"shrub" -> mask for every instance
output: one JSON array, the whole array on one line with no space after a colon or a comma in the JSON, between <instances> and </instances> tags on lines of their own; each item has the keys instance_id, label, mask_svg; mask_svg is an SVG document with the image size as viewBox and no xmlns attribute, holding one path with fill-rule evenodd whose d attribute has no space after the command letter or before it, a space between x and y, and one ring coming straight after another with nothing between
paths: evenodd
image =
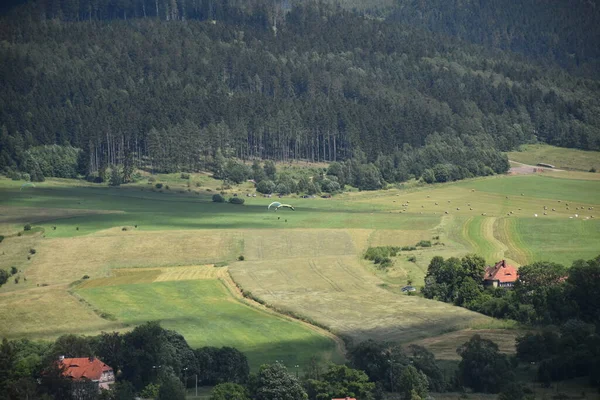
<instances>
[{"instance_id":1,"label":"shrub","mask_svg":"<svg viewBox=\"0 0 600 400\"><path fill-rule=\"evenodd\" d=\"M420 240L416 245L416 247L430 247L432 246L431 241L425 240Z\"/></svg>"},{"instance_id":2,"label":"shrub","mask_svg":"<svg viewBox=\"0 0 600 400\"><path fill-rule=\"evenodd\" d=\"M416 247L414 246L405 246L400 249L403 251L412 251L416 250Z\"/></svg>"},{"instance_id":3,"label":"shrub","mask_svg":"<svg viewBox=\"0 0 600 400\"><path fill-rule=\"evenodd\" d=\"M17 274L18 270L17 267L13 266L12 266L10 270L11 275L13 275Z\"/></svg>"},{"instance_id":4,"label":"shrub","mask_svg":"<svg viewBox=\"0 0 600 400\"><path fill-rule=\"evenodd\" d=\"M190 178L190 174L188 173L184 173L182 172L180 176L181 179L186 179L186 180Z\"/></svg>"},{"instance_id":5,"label":"shrub","mask_svg":"<svg viewBox=\"0 0 600 400\"><path fill-rule=\"evenodd\" d=\"M416 256L412 255L408 257L407 260L414 263L415 261L416 263Z\"/></svg>"},{"instance_id":6,"label":"shrub","mask_svg":"<svg viewBox=\"0 0 600 400\"><path fill-rule=\"evenodd\" d=\"M156 183L155 186L156 189L162 189L163 185L162 183Z\"/></svg>"},{"instance_id":7,"label":"shrub","mask_svg":"<svg viewBox=\"0 0 600 400\"><path fill-rule=\"evenodd\" d=\"M238 258L239 261L244 261L245 259L246 258L242 255L241 254Z\"/></svg>"},{"instance_id":8,"label":"shrub","mask_svg":"<svg viewBox=\"0 0 600 400\"><path fill-rule=\"evenodd\" d=\"M24 231L29 231L31 230L31 226L30 224L26 224L24 227Z\"/></svg>"},{"instance_id":9,"label":"shrub","mask_svg":"<svg viewBox=\"0 0 600 400\"><path fill-rule=\"evenodd\" d=\"M0 235L0 244L4 239L5 237L2 235Z\"/></svg>"},{"instance_id":10,"label":"shrub","mask_svg":"<svg viewBox=\"0 0 600 400\"><path fill-rule=\"evenodd\" d=\"M87 275L87 274L83 276L82 279L85 280L90 278L89 275Z\"/></svg>"},{"instance_id":11,"label":"shrub","mask_svg":"<svg viewBox=\"0 0 600 400\"><path fill-rule=\"evenodd\" d=\"M19 232L18 231L17 236L21 237L19 236L22 236L22 232Z\"/></svg>"},{"instance_id":12,"label":"shrub","mask_svg":"<svg viewBox=\"0 0 600 400\"><path fill-rule=\"evenodd\" d=\"M34 254L36 254L36 249L32 248L29 250L29 253L33 255Z\"/></svg>"},{"instance_id":13,"label":"shrub","mask_svg":"<svg viewBox=\"0 0 600 400\"><path fill-rule=\"evenodd\" d=\"M166 190L170 190L170 189L169 185L166 185L165 188Z\"/></svg>"},{"instance_id":14,"label":"shrub","mask_svg":"<svg viewBox=\"0 0 600 400\"><path fill-rule=\"evenodd\" d=\"M148 178L148 182L150 183L154 183L156 180L156 178L152 176Z\"/></svg>"},{"instance_id":15,"label":"shrub","mask_svg":"<svg viewBox=\"0 0 600 400\"><path fill-rule=\"evenodd\" d=\"M229 198L229 203L233 204L237 204L240 205L244 204L245 200L242 198L236 197L233 197Z\"/></svg>"},{"instance_id":16,"label":"shrub","mask_svg":"<svg viewBox=\"0 0 600 400\"><path fill-rule=\"evenodd\" d=\"M275 185L272 181L268 180L263 180L257 184L256 189L259 193L268 194L272 194L275 189Z\"/></svg>"},{"instance_id":17,"label":"shrub","mask_svg":"<svg viewBox=\"0 0 600 400\"><path fill-rule=\"evenodd\" d=\"M18 284L20 279L20 277L18 276L14 278L15 285L16 284Z\"/></svg>"},{"instance_id":18,"label":"shrub","mask_svg":"<svg viewBox=\"0 0 600 400\"><path fill-rule=\"evenodd\" d=\"M214 194L212 197L212 201L215 202L219 203L223 203L225 200L223 196L219 194Z\"/></svg>"},{"instance_id":19,"label":"shrub","mask_svg":"<svg viewBox=\"0 0 600 400\"><path fill-rule=\"evenodd\" d=\"M592 173L598 172L597 171L595 167L593 167L588 171Z\"/></svg>"},{"instance_id":20,"label":"shrub","mask_svg":"<svg viewBox=\"0 0 600 400\"><path fill-rule=\"evenodd\" d=\"M122 227L122 231L127 231L128 230L127 227Z\"/></svg>"}]
</instances>

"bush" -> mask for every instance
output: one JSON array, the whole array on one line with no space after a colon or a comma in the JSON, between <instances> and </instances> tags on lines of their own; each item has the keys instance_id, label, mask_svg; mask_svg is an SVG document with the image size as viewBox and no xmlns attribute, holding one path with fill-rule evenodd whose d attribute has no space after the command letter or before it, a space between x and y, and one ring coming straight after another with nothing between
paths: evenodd
<instances>
[{"instance_id":1,"label":"bush","mask_svg":"<svg viewBox=\"0 0 600 400\"><path fill-rule=\"evenodd\" d=\"M408 257L407 260L414 263L415 261L416 263L416 256L412 255Z\"/></svg>"},{"instance_id":2,"label":"bush","mask_svg":"<svg viewBox=\"0 0 600 400\"><path fill-rule=\"evenodd\" d=\"M165 188L166 190L170 190L170 189L169 185L166 185Z\"/></svg>"},{"instance_id":3,"label":"bush","mask_svg":"<svg viewBox=\"0 0 600 400\"><path fill-rule=\"evenodd\" d=\"M593 167L588 171L592 173L598 172L597 171L595 167Z\"/></svg>"},{"instance_id":4,"label":"bush","mask_svg":"<svg viewBox=\"0 0 600 400\"><path fill-rule=\"evenodd\" d=\"M148 178L148 182L150 183L154 183L156 180L156 178L152 176Z\"/></svg>"},{"instance_id":5,"label":"bush","mask_svg":"<svg viewBox=\"0 0 600 400\"><path fill-rule=\"evenodd\" d=\"M156 183L155 186L156 189L161 189L163 186L163 184L161 183Z\"/></svg>"},{"instance_id":6,"label":"bush","mask_svg":"<svg viewBox=\"0 0 600 400\"><path fill-rule=\"evenodd\" d=\"M212 197L212 201L215 202L219 203L223 203L225 200L223 196L219 194L214 194Z\"/></svg>"},{"instance_id":7,"label":"bush","mask_svg":"<svg viewBox=\"0 0 600 400\"><path fill-rule=\"evenodd\" d=\"M0 235L0 244L4 239L5 237L2 235Z\"/></svg>"},{"instance_id":8,"label":"bush","mask_svg":"<svg viewBox=\"0 0 600 400\"><path fill-rule=\"evenodd\" d=\"M432 246L431 241L425 240L420 240L416 245L416 247L430 247Z\"/></svg>"},{"instance_id":9,"label":"bush","mask_svg":"<svg viewBox=\"0 0 600 400\"><path fill-rule=\"evenodd\" d=\"M263 180L257 184L256 189L259 193L268 194L272 194L275 189L275 183L269 180Z\"/></svg>"},{"instance_id":10,"label":"bush","mask_svg":"<svg viewBox=\"0 0 600 400\"><path fill-rule=\"evenodd\" d=\"M188 173L181 173L180 178L182 179L186 179L186 180L190 178L190 174Z\"/></svg>"},{"instance_id":11,"label":"bush","mask_svg":"<svg viewBox=\"0 0 600 400\"><path fill-rule=\"evenodd\" d=\"M26 224L24 227L24 231L29 231L31 230L31 226L30 224Z\"/></svg>"},{"instance_id":12,"label":"bush","mask_svg":"<svg viewBox=\"0 0 600 400\"><path fill-rule=\"evenodd\" d=\"M29 250L30 255L31 254L32 255L36 254L36 249L32 248Z\"/></svg>"},{"instance_id":13,"label":"bush","mask_svg":"<svg viewBox=\"0 0 600 400\"><path fill-rule=\"evenodd\" d=\"M242 255L241 254L238 258L239 261L244 261L245 259L246 258Z\"/></svg>"},{"instance_id":14,"label":"bush","mask_svg":"<svg viewBox=\"0 0 600 400\"><path fill-rule=\"evenodd\" d=\"M244 204L245 200L242 198L236 197L233 197L229 198L229 203L233 204L237 204L240 205Z\"/></svg>"},{"instance_id":15,"label":"bush","mask_svg":"<svg viewBox=\"0 0 600 400\"><path fill-rule=\"evenodd\" d=\"M82 279L85 280L90 278L89 275L87 275L87 274L83 276Z\"/></svg>"},{"instance_id":16,"label":"bush","mask_svg":"<svg viewBox=\"0 0 600 400\"><path fill-rule=\"evenodd\" d=\"M11 275L13 275L17 274L18 270L17 267L13 266L12 266L10 270Z\"/></svg>"}]
</instances>

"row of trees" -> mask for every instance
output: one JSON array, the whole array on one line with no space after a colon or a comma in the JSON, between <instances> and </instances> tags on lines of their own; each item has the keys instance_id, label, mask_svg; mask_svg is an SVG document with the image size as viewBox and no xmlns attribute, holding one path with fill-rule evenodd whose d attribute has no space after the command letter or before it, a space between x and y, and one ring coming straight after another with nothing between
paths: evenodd
<instances>
[{"instance_id":1,"label":"row of trees","mask_svg":"<svg viewBox=\"0 0 600 400\"><path fill-rule=\"evenodd\" d=\"M83 149L89 174L109 165L125 166L129 159L135 168L148 167L158 171L206 169L213 162L219 149L226 158L287 160L340 161L359 158L360 148L369 164L381 157L380 171L387 182L401 181L405 175L421 176L423 171L411 171L413 163L432 154L415 153L437 134L443 138L440 161L425 165L427 181L445 179L448 171L434 165L454 164L479 175L486 166L495 171L495 152L538 139L552 144L600 150L600 114L597 103L598 83L532 64L506 53L497 53L395 22L372 19L314 2L301 2L274 17L273 1L158 1L161 15L168 8L226 8L215 24L194 18L181 21L182 12L168 22L140 12L146 2L77 2L85 8L110 9L104 17L58 19L45 9L68 6L68 1L39 2L2 18L0 33L0 72L4 84L0 88L0 168L28 169L25 153L30 147L55 144ZM447 159L463 153L478 164L467 166ZM123 21L125 14L140 17Z\"/></svg>"},{"instance_id":2,"label":"row of trees","mask_svg":"<svg viewBox=\"0 0 600 400\"><path fill-rule=\"evenodd\" d=\"M399 393L406 399L425 399L430 391L440 392L467 387L480 391L496 393L507 388L505 384L512 370L507 358L499 353L496 345L476 336L457 350L463 359L455 376L447 380L432 354L423 347L413 345L406 351L399 345L367 341L350 348L348 365L321 365L319 359L313 358L305 368L302 379L289 373L284 365L278 362L263 366L254 374L249 373L247 358L236 349L206 347L192 350L180 334L160 327L158 323L148 322L123 335L115 332L93 337L66 335L59 337L54 343L29 341L25 339L10 341L4 339L0 347L0 398L9 400L26 398L47 400L73 398L73 390L77 392L76 398L94 400L130 400L137 396L162 400L185 400L185 387L190 377L197 374L200 385L214 385L210 400L238 399L274 400L278 399L307 400L354 397L366 400L381 399L385 391ZM58 359L59 354L68 357L98 357L115 371L117 382L110 391L98 392L98 386L92 382L73 381L64 377Z\"/></svg>"}]
</instances>

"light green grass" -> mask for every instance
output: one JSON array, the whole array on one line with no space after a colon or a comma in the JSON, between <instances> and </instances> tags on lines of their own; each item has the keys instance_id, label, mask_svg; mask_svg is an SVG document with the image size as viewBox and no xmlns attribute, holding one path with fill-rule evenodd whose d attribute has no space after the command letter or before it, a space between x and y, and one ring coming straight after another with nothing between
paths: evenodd
<instances>
[{"instance_id":1,"label":"light green grass","mask_svg":"<svg viewBox=\"0 0 600 400\"><path fill-rule=\"evenodd\" d=\"M7 238L0 246L0 269L16 264L27 281L9 282L0 289L2 334L11 337L52 337L67 332L89 333L120 328L137 323L133 314L166 319L150 311L137 312L126 303L117 308L119 296L132 304L142 299L143 290L122 286L101 287L95 299L89 298L97 309L112 308L124 314L115 321L104 320L66 292L68 284L87 274L93 278L107 278L115 268L192 266L224 262L233 263L242 253L247 259L232 266L233 274L246 289L283 310L294 311L349 337L399 341L414 340L465 327L498 324L493 320L451 306L397 294L396 290L410 278L416 286L422 285L429 261L435 255L459 257L475 251L491 263L503 257L519 265L541 260L557 261L569 266L574 259L595 257L600 251L600 225L591 215L600 209L600 181L573 179L584 172L556 173L544 175L491 177L431 186L411 185L410 189L346 193L330 199L302 199L292 196L283 199L298 211L267 212L267 205L277 198L244 197L254 190L247 184L229 189L227 196L237 191L248 203L243 206L212 203L210 197L220 183L206 175L193 174L190 192L178 174L158 177L172 189L155 192L146 182L114 188L69 180L52 179L20 192L21 183L0 178L0 231L14 236L28 222L39 228L37 235ZM408 253L402 252L389 272L376 271L361 256L369 245L410 245L439 236L441 245ZM172 325L198 343L193 331L207 318L200 308L183 307ZM141 279L139 289L147 285L145 301L153 306L155 296L178 302L180 282L170 282L160 290ZM283 349L296 332L273 336L272 346L292 361L297 348ZM222 299L211 304L213 310L228 309L230 301ZM205 339L218 345L221 338L208 335ZM38 252L28 260L28 248L35 247ZM407 262L407 256L415 254L416 262ZM108 292L116 287L121 288L119 294ZM158 314L167 315L164 309L157 308ZM240 325L236 334L245 335Z\"/></svg>"},{"instance_id":2,"label":"light green grass","mask_svg":"<svg viewBox=\"0 0 600 400\"><path fill-rule=\"evenodd\" d=\"M594 151L587 151L576 149L570 149L553 146L545 144L536 144L534 145L522 145L519 150L507 153L509 159L526 164L535 165L542 163L553 165L557 168L584 171L588 171L593 167L600 172L600 152Z\"/></svg>"},{"instance_id":3,"label":"light green grass","mask_svg":"<svg viewBox=\"0 0 600 400\"><path fill-rule=\"evenodd\" d=\"M340 362L340 355L335 353L335 343L330 339L316 333L301 325L244 305L233 299L221 282L216 280L195 280L98 287L78 290L78 294L99 310L113 314L119 321L132 326L149 321L160 321L163 327L181 333L192 347L213 346L231 346L243 351L248 357L252 367L256 368L262 364L282 360L289 365L306 364L312 355Z\"/></svg>"}]
</instances>

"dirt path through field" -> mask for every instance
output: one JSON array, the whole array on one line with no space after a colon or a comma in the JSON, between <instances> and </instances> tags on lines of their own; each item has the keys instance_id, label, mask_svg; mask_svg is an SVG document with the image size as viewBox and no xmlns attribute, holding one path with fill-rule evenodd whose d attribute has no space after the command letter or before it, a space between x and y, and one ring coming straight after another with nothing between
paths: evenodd
<instances>
[{"instance_id":1,"label":"dirt path through field","mask_svg":"<svg viewBox=\"0 0 600 400\"><path fill-rule=\"evenodd\" d=\"M511 166L510 171L509 169L509 174L519 175L530 174L547 171L563 171L565 170L554 168L550 168L530 165L511 160L508 161L513 164L517 164L517 166Z\"/></svg>"}]
</instances>

